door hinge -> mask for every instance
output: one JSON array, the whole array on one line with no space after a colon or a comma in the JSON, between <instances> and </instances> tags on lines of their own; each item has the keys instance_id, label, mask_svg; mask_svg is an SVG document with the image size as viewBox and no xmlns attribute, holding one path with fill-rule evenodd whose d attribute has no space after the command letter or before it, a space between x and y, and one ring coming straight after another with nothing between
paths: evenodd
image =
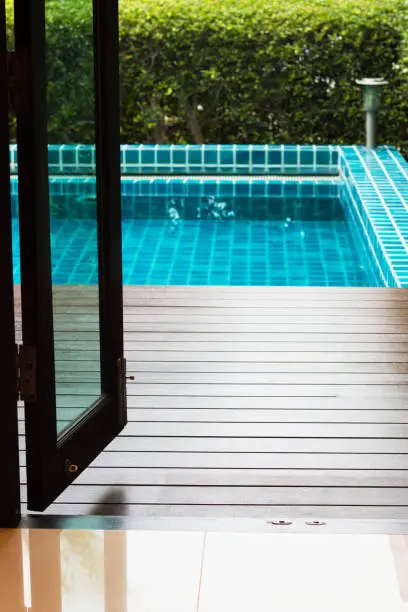
<instances>
[{"instance_id":1,"label":"door hinge","mask_svg":"<svg viewBox=\"0 0 408 612\"><path fill-rule=\"evenodd\" d=\"M37 396L36 373L36 350L34 346L20 345L16 345L16 368L17 396L19 401L31 402L35 401Z\"/></svg>"},{"instance_id":2,"label":"door hinge","mask_svg":"<svg viewBox=\"0 0 408 612\"><path fill-rule=\"evenodd\" d=\"M8 52L7 57L7 61L9 100L10 108L15 114L20 115L26 112L29 106L28 77L28 55L27 50L23 49Z\"/></svg>"}]
</instances>

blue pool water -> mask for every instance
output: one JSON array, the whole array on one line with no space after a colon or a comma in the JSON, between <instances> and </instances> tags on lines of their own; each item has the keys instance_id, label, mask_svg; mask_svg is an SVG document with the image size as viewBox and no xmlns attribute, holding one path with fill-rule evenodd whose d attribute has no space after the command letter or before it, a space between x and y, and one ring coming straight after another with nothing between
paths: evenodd
<instances>
[{"instance_id":1,"label":"blue pool water","mask_svg":"<svg viewBox=\"0 0 408 612\"><path fill-rule=\"evenodd\" d=\"M269 219L261 218L255 220L231 217L225 220L203 219L171 219L166 213L166 218L123 219L123 280L125 284L176 285L298 285L329 286L364 286L368 284L364 261L357 248L345 220L336 208L336 214L324 215L322 219L309 218L302 219L300 214L289 217ZM52 217L51 222L53 283L58 284L92 284L97 282L96 239L96 223L89 219L60 218ZM14 277L16 283L20 282L18 243L18 222L13 219Z\"/></svg>"}]
</instances>

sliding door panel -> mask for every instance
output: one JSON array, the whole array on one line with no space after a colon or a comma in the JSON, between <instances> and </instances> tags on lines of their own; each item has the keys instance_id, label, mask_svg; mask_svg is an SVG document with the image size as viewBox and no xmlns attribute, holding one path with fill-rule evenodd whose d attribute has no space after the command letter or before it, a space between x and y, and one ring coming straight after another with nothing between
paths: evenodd
<instances>
[{"instance_id":1,"label":"sliding door panel","mask_svg":"<svg viewBox=\"0 0 408 612\"><path fill-rule=\"evenodd\" d=\"M36 354L36 394L25 399L27 471L27 498L29 509L43 510L72 482L122 429L126 422L125 369L123 353L119 109L118 42L118 9L116 0L84 0L80 7L81 45L76 45L70 26L71 2L51 3L44 0L15 0L16 53L24 67L25 103L19 107L17 121L23 341ZM86 143L72 142L77 135L87 139ZM76 82L67 66L82 77ZM71 62L58 61L66 54Z\"/></svg>"}]
</instances>

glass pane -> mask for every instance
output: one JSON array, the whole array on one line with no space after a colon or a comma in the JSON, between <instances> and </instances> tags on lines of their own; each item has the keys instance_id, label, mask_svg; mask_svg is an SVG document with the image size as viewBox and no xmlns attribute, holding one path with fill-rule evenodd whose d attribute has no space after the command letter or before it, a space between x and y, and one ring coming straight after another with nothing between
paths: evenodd
<instances>
[{"instance_id":1,"label":"glass pane","mask_svg":"<svg viewBox=\"0 0 408 612\"><path fill-rule=\"evenodd\" d=\"M90 407L101 395L100 364L98 269L97 226L97 211L95 191L94 106L94 75L92 0L46 2L46 32L47 52L49 168L52 280L53 288L55 357L56 363L57 426L59 433L68 427Z\"/></svg>"}]
</instances>

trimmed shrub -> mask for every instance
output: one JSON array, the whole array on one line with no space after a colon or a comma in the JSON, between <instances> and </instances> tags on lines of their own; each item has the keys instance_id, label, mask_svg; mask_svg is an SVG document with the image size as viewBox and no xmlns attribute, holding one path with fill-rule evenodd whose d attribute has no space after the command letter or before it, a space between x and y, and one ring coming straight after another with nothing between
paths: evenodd
<instances>
[{"instance_id":1,"label":"trimmed shrub","mask_svg":"<svg viewBox=\"0 0 408 612\"><path fill-rule=\"evenodd\" d=\"M127 143L358 143L364 141L364 122L361 93L354 80L364 76L384 76L390 83L384 92L380 123L380 141L396 145L408 153L408 95L405 35L407 8L406 0L263 0L158 0L154 3L143 0L120 0L120 48L122 115L122 142ZM55 0L47 2L47 30L49 85L50 142L93 142L92 53L91 0Z\"/></svg>"}]
</instances>

